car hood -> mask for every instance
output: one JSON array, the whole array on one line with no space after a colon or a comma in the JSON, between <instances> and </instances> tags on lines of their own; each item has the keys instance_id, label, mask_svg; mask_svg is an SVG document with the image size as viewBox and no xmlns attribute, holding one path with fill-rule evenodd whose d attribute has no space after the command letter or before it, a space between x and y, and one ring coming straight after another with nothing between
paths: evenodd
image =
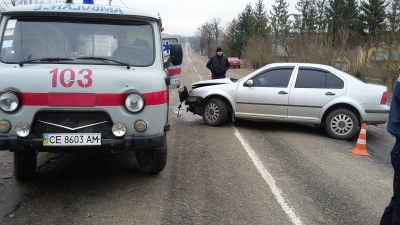
<instances>
[{"instance_id":1,"label":"car hood","mask_svg":"<svg viewBox=\"0 0 400 225\"><path fill-rule=\"evenodd\" d=\"M196 82L192 84L191 85L192 89L198 88L200 87L216 85L226 84L230 84L234 83L237 79L229 78L225 78L223 79L218 79L202 81Z\"/></svg>"}]
</instances>

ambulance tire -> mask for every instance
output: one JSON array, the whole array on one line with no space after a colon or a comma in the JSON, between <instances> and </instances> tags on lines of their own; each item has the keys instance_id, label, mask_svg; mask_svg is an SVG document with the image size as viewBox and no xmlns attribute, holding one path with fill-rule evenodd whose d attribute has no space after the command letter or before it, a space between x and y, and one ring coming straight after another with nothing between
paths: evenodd
<instances>
[{"instance_id":1,"label":"ambulance tire","mask_svg":"<svg viewBox=\"0 0 400 225\"><path fill-rule=\"evenodd\" d=\"M26 151L22 152L14 152L14 176L15 176L17 180L25 180L33 178L36 176L37 155L35 151Z\"/></svg>"},{"instance_id":2,"label":"ambulance tire","mask_svg":"<svg viewBox=\"0 0 400 225\"><path fill-rule=\"evenodd\" d=\"M205 103L203 111L203 118L206 124L212 126L220 126L226 123L226 121L228 117L228 110L227 106L224 101L218 98L211 98Z\"/></svg>"},{"instance_id":3,"label":"ambulance tire","mask_svg":"<svg viewBox=\"0 0 400 225\"><path fill-rule=\"evenodd\" d=\"M167 144L165 143L164 147L153 149L143 150L139 150L135 152L136 158L138 165L139 169L145 174L150 175L154 175L158 174L162 171L164 170L166 164L167 158Z\"/></svg>"},{"instance_id":4,"label":"ambulance tire","mask_svg":"<svg viewBox=\"0 0 400 225\"><path fill-rule=\"evenodd\" d=\"M171 62L173 65L181 65L183 60L183 53L182 46L179 44L173 44L170 46L170 50Z\"/></svg>"}]
</instances>

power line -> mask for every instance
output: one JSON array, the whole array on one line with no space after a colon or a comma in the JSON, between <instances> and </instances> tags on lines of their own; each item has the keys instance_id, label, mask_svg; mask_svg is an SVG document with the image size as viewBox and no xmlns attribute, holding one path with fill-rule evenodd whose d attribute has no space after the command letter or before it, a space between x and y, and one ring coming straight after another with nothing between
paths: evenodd
<instances>
[{"instance_id":1,"label":"power line","mask_svg":"<svg viewBox=\"0 0 400 225\"><path fill-rule=\"evenodd\" d=\"M121 0L119 1L127 8L129 7Z\"/></svg>"}]
</instances>

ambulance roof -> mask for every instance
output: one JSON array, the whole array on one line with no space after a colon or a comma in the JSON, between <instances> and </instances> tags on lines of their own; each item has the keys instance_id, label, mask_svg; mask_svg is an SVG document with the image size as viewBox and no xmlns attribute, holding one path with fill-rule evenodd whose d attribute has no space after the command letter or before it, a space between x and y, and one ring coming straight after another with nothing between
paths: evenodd
<instances>
[{"instance_id":1,"label":"ambulance roof","mask_svg":"<svg viewBox=\"0 0 400 225\"><path fill-rule=\"evenodd\" d=\"M22 13L32 15L37 13L41 15L46 14L71 14L69 13L78 14L81 16L87 15L89 16L95 14L101 14L105 16L109 15L114 16L118 15L121 16L128 16L143 17L148 18L154 20L159 20L159 17L154 13L152 13L138 9L126 8L114 6L99 5L89 4L67 4L58 3L54 4L39 4L21 5L13 7L8 8L2 15L19 15Z\"/></svg>"}]
</instances>

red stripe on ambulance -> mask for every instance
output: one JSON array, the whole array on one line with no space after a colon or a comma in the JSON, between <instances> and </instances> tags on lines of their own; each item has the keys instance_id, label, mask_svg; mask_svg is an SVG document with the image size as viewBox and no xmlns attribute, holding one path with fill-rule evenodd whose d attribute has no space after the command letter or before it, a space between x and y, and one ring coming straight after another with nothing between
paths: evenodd
<instances>
[{"instance_id":1,"label":"red stripe on ambulance","mask_svg":"<svg viewBox=\"0 0 400 225\"><path fill-rule=\"evenodd\" d=\"M98 94L88 93L32 93L20 92L17 94L21 97L22 105L29 106L71 106L80 107L85 106L89 107L98 106L123 106L126 93L121 93L117 94L111 93ZM143 93L142 95L145 100L146 106L151 106L156 105L167 104L168 100L168 91L166 90L157 92Z\"/></svg>"},{"instance_id":2,"label":"red stripe on ambulance","mask_svg":"<svg viewBox=\"0 0 400 225\"><path fill-rule=\"evenodd\" d=\"M175 68L168 68L167 71L169 74L178 75L182 74L181 73L181 68L179 67Z\"/></svg>"}]
</instances>

